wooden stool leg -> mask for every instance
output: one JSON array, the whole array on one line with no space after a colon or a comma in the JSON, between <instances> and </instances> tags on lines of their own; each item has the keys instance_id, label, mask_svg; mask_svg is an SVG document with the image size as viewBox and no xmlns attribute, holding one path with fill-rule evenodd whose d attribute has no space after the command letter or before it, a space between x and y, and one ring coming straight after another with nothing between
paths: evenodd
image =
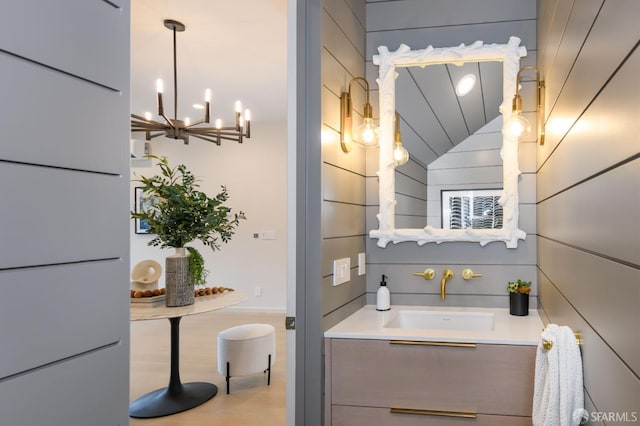
<instances>
[{"instance_id":1,"label":"wooden stool leg","mask_svg":"<svg viewBox=\"0 0 640 426\"><path fill-rule=\"evenodd\" d=\"M268 385L270 385L271 371L271 354L269 354L268 357L268 370L267 368L268 374Z\"/></svg>"},{"instance_id":2,"label":"wooden stool leg","mask_svg":"<svg viewBox=\"0 0 640 426\"><path fill-rule=\"evenodd\" d=\"M230 394L230 364L228 361L226 364L226 393L229 394Z\"/></svg>"}]
</instances>

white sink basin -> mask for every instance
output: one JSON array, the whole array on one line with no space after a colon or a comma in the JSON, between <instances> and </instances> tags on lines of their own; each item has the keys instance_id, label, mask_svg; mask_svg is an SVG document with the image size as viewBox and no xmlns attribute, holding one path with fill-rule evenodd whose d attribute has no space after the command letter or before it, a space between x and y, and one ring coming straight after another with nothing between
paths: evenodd
<instances>
[{"instance_id":1,"label":"white sink basin","mask_svg":"<svg viewBox=\"0 0 640 426\"><path fill-rule=\"evenodd\" d=\"M465 311L460 312L454 311L433 311L411 310L400 310L396 316L384 325L385 328L418 329L460 330L469 330L492 331L494 327L494 314L485 312Z\"/></svg>"}]
</instances>

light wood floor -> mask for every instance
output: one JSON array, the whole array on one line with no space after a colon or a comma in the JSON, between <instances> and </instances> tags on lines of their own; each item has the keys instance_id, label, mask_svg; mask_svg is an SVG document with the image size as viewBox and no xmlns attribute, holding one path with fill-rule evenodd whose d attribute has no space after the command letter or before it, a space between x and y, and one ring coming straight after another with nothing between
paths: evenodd
<instances>
[{"instance_id":1,"label":"light wood floor","mask_svg":"<svg viewBox=\"0 0 640 426\"><path fill-rule=\"evenodd\" d=\"M182 413L154 419L130 419L130 426L177 426L226 425L241 426L266 425L286 425L285 403L286 399L285 388L286 372L284 314L256 313L228 310L221 310L182 318L180 330L180 376L183 383L198 381L214 383L218 388L218 394L212 399L200 406ZM217 372L216 340L218 332L233 326L255 322L272 324L276 329L276 361L272 370L271 385L267 386L267 375L231 378L231 394L227 396L225 378ZM149 392L167 386L169 378L170 350L170 325L167 319L147 321L131 321L131 364L130 397L131 401Z\"/></svg>"}]
</instances>

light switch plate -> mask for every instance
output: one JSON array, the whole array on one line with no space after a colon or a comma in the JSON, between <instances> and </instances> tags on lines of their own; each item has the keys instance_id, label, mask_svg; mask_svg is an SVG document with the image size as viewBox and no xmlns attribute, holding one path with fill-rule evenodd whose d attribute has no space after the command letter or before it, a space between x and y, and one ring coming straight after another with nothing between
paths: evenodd
<instances>
[{"instance_id":1,"label":"light switch plate","mask_svg":"<svg viewBox=\"0 0 640 426\"><path fill-rule=\"evenodd\" d=\"M350 258L345 258L341 259L334 260L333 265L333 287L349 281L350 279Z\"/></svg>"}]
</instances>

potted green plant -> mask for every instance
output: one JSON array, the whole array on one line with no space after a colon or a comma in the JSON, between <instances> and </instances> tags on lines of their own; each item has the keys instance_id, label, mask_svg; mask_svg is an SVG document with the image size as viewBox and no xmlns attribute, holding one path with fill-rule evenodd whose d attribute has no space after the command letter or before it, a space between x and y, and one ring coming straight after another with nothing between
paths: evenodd
<instances>
[{"instance_id":1,"label":"potted green plant","mask_svg":"<svg viewBox=\"0 0 640 426\"><path fill-rule=\"evenodd\" d=\"M246 218L243 212L233 213L224 203L230 198L226 187L222 185L222 191L212 198L198 190L199 186L195 177L183 164L173 167L169 165L166 157L148 156L157 160L161 174L150 177L141 177L137 180L146 196L152 200L151 207L139 212L131 212L131 218L145 220L148 225L149 233L157 235L147 244L164 248L175 248L177 254L166 257L165 280L167 306L184 306L194 303L194 285L205 285L208 272L204 266L204 259L197 249L185 246L197 239L214 251L220 249L220 244L229 242L241 220Z\"/></svg>"},{"instance_id":2,"label":"potted green plant","mask_svg":"<svg viewBox=\"0 0 640 426\"><path fill-rule=\"evenodd\" d=\"M510 298L510 315L523 316L528 315L529 307L529 296L531 289L531 281L523 281L520 278L516 281L508 281L508 290Z\"/></svg>"}]
</instances>

